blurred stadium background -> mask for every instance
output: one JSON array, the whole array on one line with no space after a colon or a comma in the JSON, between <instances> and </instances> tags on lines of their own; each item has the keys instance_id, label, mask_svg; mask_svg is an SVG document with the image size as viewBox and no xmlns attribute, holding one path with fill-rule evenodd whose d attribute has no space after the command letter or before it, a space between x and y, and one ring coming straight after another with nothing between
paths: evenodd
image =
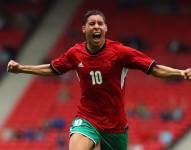
<instances>
[{"instance_id":1,"label":"blurred stadium background","mask_svg":"<svg viewBox=\"0 0 191 150\"><path fill-rule=\"evenodd\" d=\"M68 150L68 132L72 119L75 115L76 106L79 102L80 95L80 91L75 74L71 72L59 77L43 77L27 75L15 75L6 73L6 67L7 63L11 58L25 64L34 64L49 63L51 59L55 58L65 51L71 46L84 40L81 30L82 20L83 15L87 10L96 9L103 11L106 16L109 29L107 37L138 49L157 60L161 64L168 65L172 67L184 68L191 67L191 0L112 0L108 1L98 0L0 0L0 110L0 150ZM179 80L163 80L154 78L139 71L129 71L127 78L127 88L125 102L127 115L129 122L129 150L189 150L191 147L191 135L190 131L191 121L191 84L185 81Z\"/></svg>"}]
</instances>

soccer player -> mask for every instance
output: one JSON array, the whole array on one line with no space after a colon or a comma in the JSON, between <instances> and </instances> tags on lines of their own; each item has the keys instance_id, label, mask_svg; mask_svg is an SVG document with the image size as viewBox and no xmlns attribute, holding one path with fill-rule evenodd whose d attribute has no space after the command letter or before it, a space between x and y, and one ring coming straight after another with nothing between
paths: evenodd
<instances>
[{"instance_id":1,"label":"soccer player","mask_svg":"<svg viewBox=\"0 0 191 150\"><path fill-rule=\"evenodd\" d=\"M12 60L9 62L7 68L8 72L17 73L23 73L41 75L60 75L70 70L75 70L78 75L82 95L76 116L73 121L70 130L70 135L69 150L91 150L99 144L102 150L127 150L128 129L126 115L124 109L124 104L123 100L124 96L125 79L128 69L138 69L148 74L150 74L156 77L164 78L179 77L187 80L191 80L191 69L181 70L157 64L156 61L142 53L132 48L124 46L124 45L118 42L110 40L105 37L108 30L105 17L103 13L94 9L93 11L89 11L85 14L83 22L82 31L85 35L86 41L75 45L58 58L52 60L50 64L36 65L24 65Z\"/></svg>"}]
</instances>

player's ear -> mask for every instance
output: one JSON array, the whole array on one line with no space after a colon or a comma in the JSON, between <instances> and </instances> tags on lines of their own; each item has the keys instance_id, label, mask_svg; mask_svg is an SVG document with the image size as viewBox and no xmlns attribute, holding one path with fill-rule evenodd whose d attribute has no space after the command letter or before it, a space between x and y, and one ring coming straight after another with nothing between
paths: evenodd
<instances>
[{"instance_id":1,"label":"player's ear","mask_svg":"<svg viewBox=\"0 0 191 150\"><path fill-rule=\"evenodd\" d=\"M82 32L85 33L85 25L83 25L82 28Z\"/></svg>"},{"instance_id":2,"label":"player's ear","mask_svg":"<svg viewBox=\"0 0 191 150\"><path fill-rule=\"evenodd\" d=\"M109 31L108 30L107 24L105 24L106 28L105 26L105 32Z\"/></svg>"}]
</instances>

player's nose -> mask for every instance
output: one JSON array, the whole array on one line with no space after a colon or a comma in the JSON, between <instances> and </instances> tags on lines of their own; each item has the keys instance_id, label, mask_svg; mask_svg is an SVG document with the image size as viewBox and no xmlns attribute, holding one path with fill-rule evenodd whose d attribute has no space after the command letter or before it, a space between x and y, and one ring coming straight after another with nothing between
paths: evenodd
<instances>
[{"instance_id":1,"label":"player's nose","mask_svg":"<svg viewBox=\"0 0 191 150\"><path fill-rule=\"evenodd\" d=\"M94 28L99 28L99 24L97 23L95 23Z\"/></svg>"}]
</instances>

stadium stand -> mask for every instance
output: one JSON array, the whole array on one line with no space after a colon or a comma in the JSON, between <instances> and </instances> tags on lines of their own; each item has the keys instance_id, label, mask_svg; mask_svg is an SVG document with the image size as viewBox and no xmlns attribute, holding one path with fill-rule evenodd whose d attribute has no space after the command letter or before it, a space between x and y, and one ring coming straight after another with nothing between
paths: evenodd
<instances>
[{"instance_id":1,"label":"stadium stand","mask_svg":"<svg viewBox=\"0 0 191 150\"><path fill-rule=\"evenodd\" d=\"M2 77L5 71L6 65L9 59L15 59L17 55L18 55L21 48L27 38L32 32L43 17L49 6L48 4L50 4L50 0L40 0L36 1L28 0L7 0L9 1L2 0L0 3L1 4L0 8L0 78Z\"/></svg>"},{"instance_id":2,"label":"stadium stand","mask_svg":"<svg viewBox=\"0 0 191 150\"><path fill-rule=\"evenodd\" d=\"M47 62L56 57L76 42L84 40L80 34L81 18L86 10L98 8L106 14L109 30L108 37L119 41L123 35L133 36L137 36L149 43L149 48L143 52L153 57L160 63L174 67L184 68L190 64L190 52L174 52L166 50L168 43L175 38L185 43L190 47L191 32L189 27L191 23L190 15L186 7L189 1L177 1L179 8L179 14L174 14L174 10L169 9L164 12L162 8L166 8L167 4L159 3L161 9L156 10L153 3L146 4L142 2L138 7L133 4L121 7L122 1L113 0L109 5L101 0L91 1L86 0L76 13L68 29L63 33L53 48L43 61ZM75 116L75 109L79 102L80 92L77 82L78 82L73 73L69 73L64 76L59 78L39 77L35 77L20 99L14 110L9 117L1 132L6 138L0 140L0 149L13 150L23 150L27 149L34 150L44 150L67 149L69 127L73 117ZM165 150L182 138L183 135L188 131L191 124L190 111L190 103L191 96L189 92L190 86L187 82L179 80L172 81L168 80L163 81L146 76L136 71L129 71L127 78L127 93L125 98L127 114L129 122L129 146L130 150ZM52 126L52 122L56 119L56 128ZM120 18L128 18L123 20Z\"/></svg>"}]
</instances>

